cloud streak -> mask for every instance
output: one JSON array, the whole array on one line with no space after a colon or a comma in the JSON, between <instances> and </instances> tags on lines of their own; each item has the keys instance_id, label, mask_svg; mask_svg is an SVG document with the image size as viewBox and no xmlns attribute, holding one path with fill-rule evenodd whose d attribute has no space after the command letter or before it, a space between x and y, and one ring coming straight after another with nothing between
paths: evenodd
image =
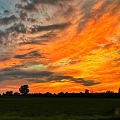
<instances>
[{"instance_id":1,"label":"cloud streak","mask_svg":"<svg viewBox=\"0 0 120 120\"><path fill-rule=\"evenodd\" d=\"M33 83L39 83L52 82L50 81L55 82L65 82L61 80L64 80L62 79L69 80L72 82L76 83L80 83L84 85L85 86L90 86L95 85L100 83L98 82L94 82L93 80L89 80L87 81L82 78L75 78L71 76L57 75L56 73L48 71L28 71L20 70L20 67L25 67L23 66L13 66L15 67L7 68L0 70L0 73L1 77L0 81L8 80L12 80L21 79L29 81ZM46 79L43 79L44 78Z\"/></svg>"}]
</instances>

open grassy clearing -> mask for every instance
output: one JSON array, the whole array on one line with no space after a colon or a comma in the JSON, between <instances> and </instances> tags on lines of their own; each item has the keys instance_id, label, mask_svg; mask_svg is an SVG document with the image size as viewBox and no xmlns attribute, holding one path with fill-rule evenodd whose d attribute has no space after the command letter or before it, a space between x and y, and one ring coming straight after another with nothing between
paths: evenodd
<instances>
[{"instance_id":1,"label":"open grassy clearing","mask_svg":"<svg viewBox=\"0 0 120 120\"><path fill-rule=\"evenodd\" d=\"M90 98L52 98L28 97L3 97L1 98L0 99L0 120L44 120L120 120L120 114L119 116L120 108L120 99L116 99Z\"/></svg>"}]
</instances>

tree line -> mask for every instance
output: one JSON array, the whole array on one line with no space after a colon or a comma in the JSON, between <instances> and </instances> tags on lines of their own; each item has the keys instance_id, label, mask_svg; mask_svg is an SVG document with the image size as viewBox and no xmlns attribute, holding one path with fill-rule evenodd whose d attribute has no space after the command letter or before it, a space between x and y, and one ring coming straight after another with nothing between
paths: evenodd
<instances>
[{"instance_id":1,"label":"tree line","mask_svg":"<svg viewBox=\"0 0 120 120\"><path fill-rule=\"evenodd\" d=\"M78 93L70 93L66 92L66 93L61 92L57 94L55 93L53 93L53 94L49 92L43 93L29 93L29 86L27 85L22 85L21 87L20 85L19 92L12 93L14 92L12 91L6 91L5 93L1 94L0 95L1 96L22 96L37 97L99 97L114 98L120 98L120 89L119 87L118 93L115 93L111 91L107 91L104 93L90 93L88 89L85 89L85 91L83 94L82 92Z\"/></svg>"}]
</instances>

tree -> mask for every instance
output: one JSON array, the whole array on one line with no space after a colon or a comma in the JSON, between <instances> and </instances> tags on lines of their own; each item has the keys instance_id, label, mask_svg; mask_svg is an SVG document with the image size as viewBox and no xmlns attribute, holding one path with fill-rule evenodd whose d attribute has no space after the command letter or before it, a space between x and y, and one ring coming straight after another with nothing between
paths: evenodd
<instances>
[{"instance_id":1,"label":"tree","mask_svg":"<svg viewBox=\"0 0 120 120\"><path fill-rule=\"evenodd\" d=\"M8 91L4 94L7 96L12 96L13 95L13 91Z\"/></svg>"},{"instance_id":2,"label":"tree","mask_svg":"<svg viewBox=\"0 0 120 120\"><path fill-rule=\"evenodd\" d=\"M120 94L120 87L118 93Z\"/></svg>"},{"instance_id":3,"label":"tree","mask_svg":"<svg viewBox=\"0 0 120 120\"><path fill-rule=\"evenodd\" d=\"M58 93L58 96L64 96L64 94L65 93L62 92Z\"/></svg>"},{"instance_id":4,"label":"tree","mask_svg":"<svg viewBox=\"0 0 120 120\"><path fill-rule=\"evenodd\" d=\"M29 86L28 85L24 85L19 88L20 93L24 94L22 95L27 95L29 92Z\"/></svg>"},{"instance_id":5,"label":"tree","mask_svg":"<svg viewBox=\"0 0 120 120\"><path fill-rule=\"evenodd\" d=\"M85 93L88 94L89 92L89 90L87 89L85 89Z\"/></svg>"}]
</instances>

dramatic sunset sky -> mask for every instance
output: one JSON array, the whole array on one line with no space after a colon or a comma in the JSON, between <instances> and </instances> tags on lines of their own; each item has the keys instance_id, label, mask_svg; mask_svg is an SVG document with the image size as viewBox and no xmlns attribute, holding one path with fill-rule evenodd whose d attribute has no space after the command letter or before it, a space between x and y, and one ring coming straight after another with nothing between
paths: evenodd
<instances>
[{"instance_id":1,"label":"dramatic sunset sky","mask_svg":"<svg viewBox=\"0 0 120 120\"><path fill-rule=\"evenodd\" d=\"M66 92L78 92L83 91L86 89L90 89L90 92L103 92L107 90L111 90L117 92L120 85L120 0L0 0L0 93L4 92L8 90L18 91L19 85L29 84L30 92L48 92L57 93L61 91Z\"/></svg>"}]
</instances>

